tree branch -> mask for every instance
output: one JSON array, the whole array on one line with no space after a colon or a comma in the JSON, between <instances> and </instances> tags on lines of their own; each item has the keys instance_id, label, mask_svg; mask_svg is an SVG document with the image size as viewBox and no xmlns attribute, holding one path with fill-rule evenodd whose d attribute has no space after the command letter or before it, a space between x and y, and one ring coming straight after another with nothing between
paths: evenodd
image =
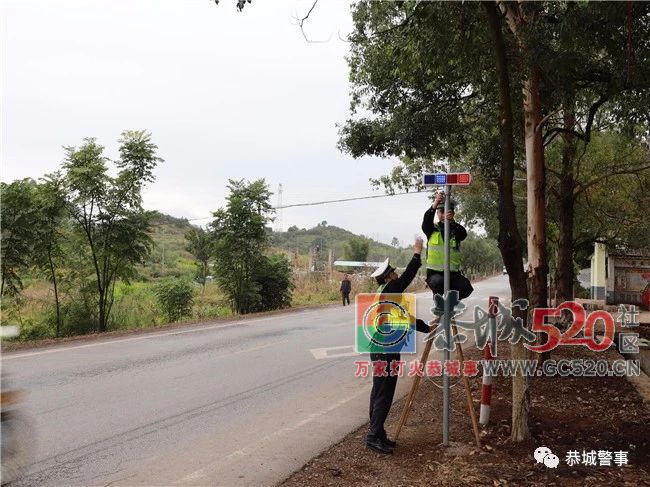
<instances>
[{"instance_id":1,"label":"tree branch","mask_svg":"<svg viewBox=\"0 0 650 487\"><path fill-rule=\"evenodd\" d=\"M304 30L304 25L306 20L308 19L318 3L319 0L314 0L312 5L304 17L294 17L297 23L306 42L311 43L325 43L331 41L331 36L326 40L310 40L307 36Z\"/></svg>"},{"instance_id":2,"label":"tree branch","mask_svg":"<svg viewBox=\"0 0 650 487\"><path fill-rule=\"evenodd\" d=\"M581 133L571 129L567 129L563 127L554 127L546 132L543 138L545 139L552 135L553 137L549 140L544 142L544 145L548 145L556 136L562 133L575 136L581 140L585 141L585 135Z\"/></svg>"},{"instance_id":3,"label":"tree branch","mask_svg":"<svg viewBox=\"0 0 650 487\"><path fill-rule=\"evenodd\" d=\"M554 115L558 114L560 110L556 110L556 111L550 113L543 117L535 128L535 132L539 132L545 123Z\"/></svg>"},{"instance_id":4,"label":"tree branch","mask_svg":"<svg viewBox=\"0 0 650 487\"><path fill-rule=\"evenodd\" d=\"M650 163L645 165L632 168L624 168L610 172L602 176L596 178L592 180L585 184L581 184L579 189L575 192L575 196L579 195L594 185L613 176L618 175L633 174L637 174L642 171L650 169Z\"/></svg>"},{"instance_id":5,"label":"tree branch","mask_svg":"<svg viewBox=\"0 0 650 487\"><path fill-rule=\"evenodd\" d=\"M378 37L389 33L407 26L419 11L418 8L427 3L428 2L421 2L414 7L413 12L406 16L403 21L390 27L375 33L367 39ZM358 42L353 38L348 40L350 42Z\"/></svg>"},{"instance_id":6,"label":"tree branch","mask_svg":"<svg viewBox=\"0 0 650 487\"><path fill-rule=\"evenodd\" d=\"M596 114L598 110L609 98L609 93L605 93L590 107L589 114L585 131L585 135L583 140L586 142L590 142L592 125Z\"/></svg>"},{"instance_id":7,"label":"tree branch","mask_svg":"<svg viewBox=\"0 0 650 487\"><path fill-rule=\"evenodd\" d=\"M544 141L544 146L548 145L558 134L562 133L574 136L583 141L589 143L591 139L591 133L594 120L599 108L607 101L609 100L609 94L607 93L599 98L589 109L586 125L584 133L581 133L575 130L562 127L555 127L546 132L543 137ZM538 125L537 129L551 116L558 113L558 110L546 116ZM545 140L551 136L552 136L549 140Z\"/></svg>"}]
</instances>

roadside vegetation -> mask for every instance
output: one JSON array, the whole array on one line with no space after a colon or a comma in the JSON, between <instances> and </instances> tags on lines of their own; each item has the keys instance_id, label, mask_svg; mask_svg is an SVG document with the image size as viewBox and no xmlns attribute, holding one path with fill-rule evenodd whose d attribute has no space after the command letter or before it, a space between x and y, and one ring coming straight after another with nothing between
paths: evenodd
<instances>
[{"instance_id":1,"label":"roadside vegetation","mask_svg":"<svg viewBox=\"0 0 650 487\"><path fill-rule=\"evenodd\" d=\"M342 272L350 272L353 283L352 297L359 292L375 292L376 284L365 269L330 269L333 260L380 261L389 256L395 266L405 267L412 255L411 247L402 247L396 237L390 246L323 222L310 229L289 228L286 232L272 232L273 209L270 203L271 193L265 181L229 181L226 205L213 212L214 219L202 228L187 221L142 208L140 191L154 180L154 169L162 160L156 156L156 148L147 132L125 132L120 139L120 159L111 162L95 139L88 138L78 147L67 147L61 170L37 180L25 179L2 184L2 323L21 325L18 340L27 341L109 331L145 328L176 322L190 322L298 306L311 306L339 302ZM495 240L471 233L462 247L468 275L475 279L500 271L502 264ZM417 281L413 289L423 289L423 281Z\"/></svg>"}]
</instances>

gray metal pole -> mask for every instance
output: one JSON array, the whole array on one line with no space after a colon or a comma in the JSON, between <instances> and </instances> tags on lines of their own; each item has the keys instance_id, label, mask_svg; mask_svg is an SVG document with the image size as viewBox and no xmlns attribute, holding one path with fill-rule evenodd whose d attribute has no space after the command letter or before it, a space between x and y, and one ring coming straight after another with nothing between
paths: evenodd
<instances>
[{"instance_id":1,"label":"gray metal pole","mask_svg":"<svg viewBox=\"0 0 650 487\"><path fill-rule=\"evenodd\" d=\"M446 340L451 344L450 310L449 303L450 277L450 225L447 216L451 195L451 185L445 185L444 246L444 296L445 300L443 320ZM449 446L449 377L443 365L443 446ZM447 348L443 353L444 359L444 364L447 364L450 359L450 352Z\"/></svg>"}]
</instances>

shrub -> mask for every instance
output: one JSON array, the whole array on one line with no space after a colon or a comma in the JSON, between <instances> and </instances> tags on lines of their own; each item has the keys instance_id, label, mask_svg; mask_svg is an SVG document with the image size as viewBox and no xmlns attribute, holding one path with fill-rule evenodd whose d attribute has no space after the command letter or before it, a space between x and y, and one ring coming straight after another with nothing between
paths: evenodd
<instances>
[{"instance_id":1,"label":"shrub","mask_svg":"<svg viewBox=\"0 0 650 487\"><path fill-rule=\"evenodd\" d=\"M115 301L112 310L109 329L131 329L152 326L166 321L160 312L157 297L154 292L155 286L151 284L139 282L129 283L131 284L118 283L115 294Z\"/></svg>"},{"instance_id":2,"label":"shrub","mask_svg":"<svg viewBox=\"0 0 650 487\"><path fill-rule=\"evenodd\" d=\"M156 286L155 293L162 310L166 315L170 322L177 321L186 316L191 316L193 304L193 292L192 285L185 280L179 279L175 279L165 281Z\"/></svg>"},{"instance_id":3,"label":"shrub","mask_svg":"<svg viewBox=\"0 0 650 487\"><path fill-rule=\"evenodd\" d=\"M260 310L270 310L286 308L291 306L293 285L290 263L284 254L275 254L271 256L263 258L254 270L253 278L259 287L260 299L259 306Z\"/></svg>"},{"instance_id":4,"label":"shrub","mask_svg":"<svg viewBox=\"0 0 650 487\"><path fill-rule=\"evenodd\" d=\"M83 298L88 296L81 296L62 304L61 311L63 318L63 322L61 332L61 336L66 336L81 335L93 332L97 329L96 321L96 317L93 312L92 304Z\"/></svg>"}]
</instances>

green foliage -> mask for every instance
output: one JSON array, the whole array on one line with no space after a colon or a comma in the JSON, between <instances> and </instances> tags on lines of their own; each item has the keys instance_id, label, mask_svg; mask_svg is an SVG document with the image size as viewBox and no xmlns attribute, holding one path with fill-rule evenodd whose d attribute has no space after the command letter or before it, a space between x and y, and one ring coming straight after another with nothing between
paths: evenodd
<instances>
[{"instance_id":1,"label":"green foliage","mask_svg":"<svg viewBox=\"0 0 650 487\"><path fill-rule=\"evenodd\" d=\"M29 265L38 228L37 224L39 217L36 201L37 195L36 183L32 179L15 180L11 184L0 183L0 214L2 218L1 253L0 270L1 274L0 295L16 295L23 287L21 275Z\"/></svg>"},{"instance_id":2,"label":"green foliage","mask_svg":"<svg viewBox=\"0 0 650 487\"><path fill-rule=\"evenodd\" d=\"M160 306L170 322L174 322L192 315L193 299L193 292L191 284L186 281L178 279L173 279L162 282L156 286L155 291Z\"/></svg>"},{"instance_id":3,"label":"green foliage","mask_svg":"<svg viewBox=\"0 0 650 487\"><path fill-rule=\"evenodd\" d=\"M215 241L215 258L214 271L217 282L230 299L232 309L238 313L248 313L261 308L261 286L254 278L254 273L262 264L264 250L268 247L268 234L265 227L271 220L270 216L272 209L269 200L271 194L264 179L251 182L229 180L229 193L226 206L213 213L215 218L210 225Z\"/></svg>"},{"instance_id":4,"label":"green foliage","mask_svg":"<svg viewBox=\"0 0 650 487\"><path fill-rule=\"evenodd\" d=\"M233 315L230 307L228 298L223 293L215 283L209 282L203 289L201 293L197 293L195 296L193 311L194 309L194 316L198 319L222 317Z\"/></svg>"},{"instance_id":5,"label":"green foliage","mask_svg":"<svg viewBox=\"0 0 650 487\"><path fill-rule=\"evenodd\" d=\"M111 315L110 324L110 329L130 329L148 327L168 322L167 317L162 315L159 303L155 291L157 284L141 282L132 282L128 284L123 282L118 282L115 291L115 301Z\"/></svg>"},{"instance_id":6,"label":"green foliage","mask_svg":"<svg viewBox=\"0 0 650 487\"><path fill-rule=\"evenodd\" d=\"M576 247L576 258L583 266L588 265L588 260L593 250L593 241L604 242L612 248L631 249L641 249L650 248L650 231L648 227L647 209L650 205L650 149L647 145L628 135L611 131L595 132L589 144L579 143L579 155L575 162L574 176L575 218L573 236ZM549 170L550 193L552 199L559 197L559 172L562 161L562 143L554 141L546 150ZM549 205L549 226L557 228L560 215L555 205ZM551 233L549 240L552 250L558 246L558 235Z\"/></svg>"},{"instance_id":7,"label":"green foliage","mask_svg":"<svg viewBox=\"0 0 650 487\"><path fill-rule=\"evenodd\" d=\"M209 272L209 262L212 256L214 243L211 235L202 228L193 228L184 235L187 242L186 250L194 256L196 265L196 276L198 281L205 287L206 277Z\"/></svg>"},{"instance_id":8,"label":"green foliage","mask_svg":"<svg viewBox=\"0 0 650 487\"><path fill-rule=\"evenodd\" d=\"M468 236L460 245L463 269L468 270L475 274L478 273L484 274L493 272L495 270L500 271L503 265L503 261L498 246L497 241L491 238L481 238L468 231Z\"/></svg>"},{"instance_id":9,"label":"green foliage","mask_svg":"<svg viewBox=\"0 0 650 487\"><path fill-rule=\"evenodd\" d=\"M85 288L80 290L76 296L63 304L61 308L61 312L64 318L61 330L60 335L65 336L70 336L86 334L97 330L97 311L94 299L94 290L90 285Z\"/></svg>"},{"instance_id":10,"label":"green foliage","mask_svg":"<svg viewBox=\"0 0 650 487\"><path fill-rule=\"evenodd\" d=\"M350 36L351 53L348 59L352 89L351 103L353 116L341 130L340 148L355 157L366 155L397 156L401 160L390 173L373 181L387 190L419 188L422 173L439 165L439 161L452 161L451 168L469 169L475 176L473 186L463 191L461 198L467 223L483 226L491 238L511 229L499 228L498 201L502 147L500 133L505 122L498 97L493 40L489 34L485 2L375 2L368 0L353 4L354 29ZM650 92L647 81L650 75L650 4L643 2L618 3L612 2L527 2L519 4L502 3L502 7L523 10L524 20L516 38L504 21L503 28L512 106L517 107L513 114L515 167L521 168L514 176L525 179L524 161L522 94L520 80L526 78L533 67L543 74L540 96L545 122L540 128L547 144L568 130L586 142L595 140L594 131L605 129L627 133L647 143L650 120ZM516 179L514 185L517 221L524 236L526 185ZM631 182L620 193L631 206L643 198L637 184ZM629 240L644 243L647 225L634 223ZM589 228L576 223L577 234L586 228L589 239L602 225L594 217ZM623 232L603 229L609 239L621 241ZM549 209L552 214L557 197L549 199ZM573 111L575 122L564 123ZM632 26L626 26L629 6ZM613 171L601 165L601 174ZM618 199L619 209L628 206ZM556 181L551 177L547 184L551 187ZM633 39L628 51L628 34ZM520 40L529 48L521 50Z\"/></svg>"},{"instance_id":11,"label":"green foliage","mask_svg":"<svg viewBox=\"0 0 650 487\"><path fill-rule=\"evenodd\" d=\"M22 341L37 340L50 339L55 337L54 328L52 321L53 313L51 313L49 309L45 309L34 312L29 318L23 320L20 327L20 333L18 339Z\"/></svg>"},{"instance_id":12,"label":"green foliage","mask_svg":"<svg viewBox=\"0 0 650 487\"><path fill-rule=\"evenodd\" d=\"M59 171L45 176L37 187L36 203L38 215L32 261L36 266L47 273L48 280L53 283L55 311L56 337L60 334L62 321L60 305L59 286L57 279L57 268L62 265L65 255L62 246L64 237L63 233L65 221L67 216L64 188L64 181Z\"/></svg>"},{"instance_id":13,"label":"green foliage","mask_svg":"<svg viewBox=\"0 0 650 487\"><path fill-rule=\"evenodd\" d=\"M384 2L360 1L352 7L354 30L350 36L351 53L348 59L352 89L351 107L354 118L348 120L341 132L340 147L355 157L366 155L409 157L406 163L414 162L421 167L421 159L457 159L462 155L475 130L496 120L496 94L491 76L492 71L491 58L486 53L489 37L481 5L453 2ZM409 180L408 187L413 182L408 174L401 174Z\"/></svg>"},{"instance_id":14,"label":"green foliage","mask_svg":"<svg viewBox=\"0 0 650 487\"><path fill-rule=\"evenodd\" d=\"M35 202L39 216L39 220L37 224L37 236L34 246L34 261L42 267L48 267L47 254L55 254L59 257L61 252L60 243L62 237L61 232L64 218L67 216L65 203L64 184L60 171L44 176L36 187L36 195Z\"/></svg>"},{"instance_id":15,"label":"green foliage","mask_svg":"<svg viewBox=\"0 0 650 487\"><path fill-rule=\"evenodd\" d=\"M433 167L432 161L448 160L458 163L489 181L498 181L500 157L499 123L500 119L492 44L484 6L477 2L384 2L360 1L352 6L354 29L350 36L351 53L348 59L352 89L351 103L353 116L341 130L340 147L355 157L365 155L396 156L402 159L390 174L375 181L388 189L418 187L422 172ZM520 7L526 12L527 26L525 42L533 47L524 53L518 48L518 40L505 28L506 53L510 70L512 107L522 107L521 88L514 80L521 79L532 62L545 73L541 96L544 112L550 117L543 127L549 140L562 126L562 107L568 88L576 90L577 132L588 138L590 111L597 112L601 102L608 116L600 121L619 127L644 126L646 135L650 117L648 88L650 49L650 4L635 1L631 6L633 19L633 59L621 46L627 45L626 10L623 5L610 2L590 2L579 7L573 2L527 2ZM514 112L515 159L523 160L523 113L518 109Z\"/></svg>"},{"instance_id":16,"label":"green foliage","mask_svg":"<svg viewBox=\"0 0 650 487\"><path fill-rule=\"evenodd\" d=\"M348 240L344 248L343 255L345 260L366 262L369 251L370 245L370 241L363 237L356 237Z\"/></svg>"},{"instance_id":17,"label":"green foliage","mask_svg":"<svg viewBox=\"0 0 650 487\"><path fill-rule=\"evenodd\" d=\"M373 261L378 261L390 257L392 263L398 266L405 266L413 255L412 250L384 244L356 234L342 228L328 224L327 226L318 225L310 229L300 229L296 227L291 227L285 232L273 232L270 237L271 246L290 252L297 252L303 255L307 255L310 249L316 243L324 249L332 249L335 260L344 257L344 249L349 239L360 238L369 241L369 247L367 259ZM323 269L327 265L327 251L322 251L317 254L316 268Z\"/></svg>"},{"instance_id":18,"label":"green foliage","mask_svg":"<svg viewBox=\"0 0 650 487\"><path fill-rule=\"evenodd\" d=\"M193 255L186 250L187 244L185 234L194 228L186 219L179 219L153 211L151 221L151 230L149 234L153 243L152 251L146 259L142 266L137 267L138 279L149 281L168 276L194 279L197 273L197 267Z\"/></svg>"},{"instance_id":19,"label":"green foliage","mask_svg":"<svg viewBox=\"0 0 650 487\"><path fill-rule=\"evenodd\" d=\"M151 142L151 136L143 131L126 131L120 137L120 158L114 162L119 171L115 178L108 174L107 159L103 154L104 149L91 138L86 138L80 148L66 147L66 160L63 165L65 181L66 203L78 230L84 236L92 268L95 274L99 331L106 331L114 299L113 292L117 279L128 280L135 276L135 265L144 263L151 250L152 242L149 235L151 214L143 210L141 192L145 184L154 181L153 170L161 160L156 154L157 146Z\"/></svg>"},{"instance_id":20,"label":"green foliage","mask_svg":"<svg viewBox=\"0 0 650 487\"><path fill-rule=\"evenodd\" d=\"M291 306L292 296L292 292L294 288L290 263L285 254L275 254L271 256L263 258L254 270L253 279L259 287L261 300L259 306L260 310L270 310L286 308Z\"/></svg>"}]
</instances>

